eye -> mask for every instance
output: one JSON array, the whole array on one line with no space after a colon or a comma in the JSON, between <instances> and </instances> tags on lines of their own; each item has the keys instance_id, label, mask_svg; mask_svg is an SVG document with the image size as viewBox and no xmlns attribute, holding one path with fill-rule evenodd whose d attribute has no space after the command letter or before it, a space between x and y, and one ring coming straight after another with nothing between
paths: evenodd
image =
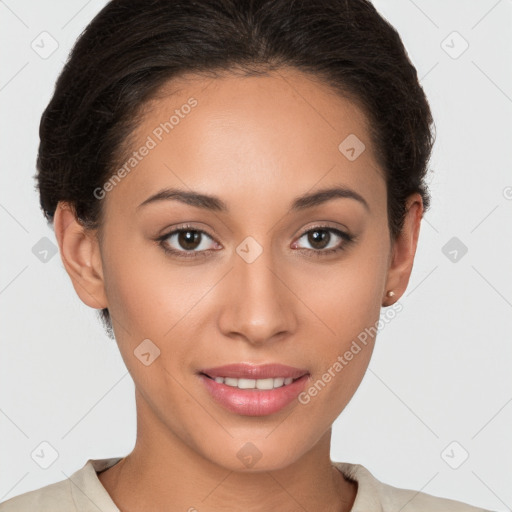
<instances>
[{"instance_id":1,"label":"eye","mask_svg":"<svg viewBox=\"0 0 512 512\"><path fill-rule=\"evenodd\" d=\"M351 235L338 229L327 226L316 226L303 233L298 240L305 239L306 243L310 244L311 249L308 248L304 249L297 246L298 242L295 242L291 247L312 252L318 256L322 256L326 254L331 254L345 249L347 245L353 241L354 237Z\"/></svg>"},{"instance_id":2,"label":"eye","mask_svg":"<svg viewBox=\"0 0 512 512\"><path fill-rule=\"evenodd\" d=\"M215 250L221 246L209 235L204 231L188 226L182 226L167 233L157 238L157 240L165 252L174 254L180 257L190 257L205 256L209 254L211 250Z\"/></svg>"},{"instance_id":3,"label":"eye","mask_svg":"<svg viewBox=\"0 0 512 512\"><path fill-rule=\"evenodd\" d=\"M157 238L156 240L165 252L183 258L210 256L212 252L222 248L209 234L202 230L186 225L174 229ZM346 246L354 240L353 236L338 229L327 226L316 226L308 230L301 235L297 241L292 244L292 249L297 249L301 252L305 251L316 256L323 256L345 250ZM302 248L297 243L303 238L313 248Z\"/></svg>"}]
</instances>

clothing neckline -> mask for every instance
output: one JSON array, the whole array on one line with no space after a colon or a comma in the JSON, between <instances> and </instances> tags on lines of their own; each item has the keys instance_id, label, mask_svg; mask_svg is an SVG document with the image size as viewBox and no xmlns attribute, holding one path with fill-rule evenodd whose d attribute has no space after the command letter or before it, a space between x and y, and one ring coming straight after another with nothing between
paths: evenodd
<instances>
[{"instance_id":1,"label":"clothing neckline","mask_svg":"<svg viewBox=\"0 0 512 512\"><path fill-rule=\"evenodd\" d=\"M78 503L89 506L91 501L88 496L92 495L95 496L94 504L101 510L116 512L121 512L114 502L112 498L103 485L98 477L100 473L112 467L121 461L125 457L112 457L100 459L88 459L85 465L71 476L72 482L77 485L72 487L75 499ZM372 485L374 478L368 470L359 464L355 464L346 462L337 462L331 461L332 465L341 472L344 477L349 480L357 483L357 490L353 505L350 512L368 512L368 507L375 503L365 498L369 491L376 491L378 488Z\"/></svg>"}]
</instances>

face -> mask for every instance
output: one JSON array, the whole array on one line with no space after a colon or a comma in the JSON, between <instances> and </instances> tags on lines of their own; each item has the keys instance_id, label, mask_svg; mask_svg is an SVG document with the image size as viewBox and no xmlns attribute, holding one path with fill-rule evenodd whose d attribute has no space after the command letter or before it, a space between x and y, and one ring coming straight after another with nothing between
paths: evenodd
<instances>
[{"instance_id":1,"label":"face","mask_svg":"<svg viewBox=\"0 0 512 512\"><path fill-rule=\"evenodd\" d=\"M252 450L261 455L257 470L284 468L311 450L328 432L357 389L369 363L375 339L361 333L377 324L386 289L392 249L388 227L385 181L370 141L366 118L356 105L297 71L285 70L262 77L190 78L174 84L150 103L130 149L137 152L115 183L107 184L99 194L106 215L100 249L102 282L119 349L135 383L140 427L147 433L163 432L201 457L229 469L240 471L240 455ZM297 369L293 383L272 391L240 390L202 375L203 370L241 362L256 366L274 362ZM210 196L216 199L156 196L163 189ZM310 201L303 198L327 189L339 189ZM271 369L270 374L259 374L267 380L286 371Z\"/></svg>"}]
</instances>

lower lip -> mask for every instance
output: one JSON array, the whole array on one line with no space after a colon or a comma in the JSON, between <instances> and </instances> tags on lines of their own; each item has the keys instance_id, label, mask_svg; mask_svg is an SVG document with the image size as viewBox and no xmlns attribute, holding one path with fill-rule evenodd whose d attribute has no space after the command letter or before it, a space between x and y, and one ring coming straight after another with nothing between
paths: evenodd
<instances>
[{"instance_id":1,"label":"lower lip","mask_svg":"<svg viewBox=\"0 0 512 512\"><path fill-rule=\"evenodd\" d=\"M310 375L307 374L292 382L291 384L270 390L265 390L249 389L245 390L219 383L212 379L201 374L199 376L213 398L220 404L230 411L239 415L252 416L262 416L272 414L281 410L294 401L303 390Z\"/></svg>"}]
</instances>

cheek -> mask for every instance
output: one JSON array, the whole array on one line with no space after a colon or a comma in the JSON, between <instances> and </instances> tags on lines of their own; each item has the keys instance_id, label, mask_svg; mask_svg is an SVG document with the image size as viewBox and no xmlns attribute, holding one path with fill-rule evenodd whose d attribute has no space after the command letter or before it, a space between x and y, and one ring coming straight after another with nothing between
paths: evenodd
<instances>
[{"instance_id":1,"label":"cheek","mask_svg":"<svg viewBox=\"0 0 512 512\"><path fill-rule=\"evenodd\" d=\"M373 349L381 310L382 292L386 276L385 241L373 240L371 249L367 246L337 265L302 274L308 276L306 280L302 278L302 287L298 294L317 316L308 315L306 325L310 324L310 338L314 340L317 373L312 376L311 382L299 402L304 406L316 410L308 417L321 418L322 422L334 421L350 400L357 389L367 369Z\"/></svg>"},{"instance_id":2,"label":"cheek","mask_svg":"<svg viewBox=\"0 0 512 512\"><path fill-rule=\"evenodd\" d=\"M313 265L300 271L300 280L296 276L297 294L312 311L315 315L309 315L310 322L315 324L317 332L316 338L322 345L326 353L332 354L333 350L344 351L345 346L367 328L378 321L382 302L382 292L386 277L386 258L382 248L376 247L381 243L377 239L371 244L362 245L337 263L330 265Z\"/></svg>"},{"instance_id":3,"label":"cheek","mask_svg":"<svg viewBox=\"0 0 512 512\"><path fill-rule=\"evenodd\" d=\"M184 417L198 405L183 390L180 384L186 363L190 358L189 352L195 346L187 341L191 336L189 329L192 315L188 314L200 299L201 291L190 285L191 280L186 278L186 274L162 268L162 262L148 261L149 252L123 250L116 252L115 247L110 254L110 260L105 273L108 277L107 294L115 333L121 355L136 385L137 390L144 398L153 413L166 416L166 411L174 411L177 417ZM164 419L170 424L177 421L169 416ZM193 293L188 293L190 288L194 288ZM145 360L144 354L150 354Z\"/></svg>"},{"instance_id":4,"label":"cheek","mask_svg":"<svg viewBox=\"0 0 512 512\"><path fill-rule=\"evenodd\" d=\"M210 279L200 277L200 267L185 269L169 262L159 249L149 245L147 241L136 240L132 242L128 239L127 243L112 244L106 251L105 272L105 286L111 314L120 326L121 333L124 337L127 331L134 338L162 339L193 307L205 292Z\"/></svg>"}]
</instances>

